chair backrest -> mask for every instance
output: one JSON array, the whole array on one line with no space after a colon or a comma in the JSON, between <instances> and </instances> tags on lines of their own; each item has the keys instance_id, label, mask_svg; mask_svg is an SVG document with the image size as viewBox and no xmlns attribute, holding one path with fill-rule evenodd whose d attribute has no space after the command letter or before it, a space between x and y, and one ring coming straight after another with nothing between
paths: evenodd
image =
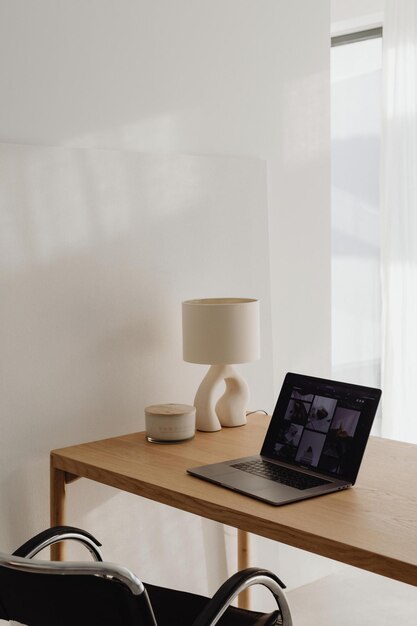
<instances>
[{"instance_id":1,"label":"chair backrest","mask_svg":"<svg viewBox=\"0 0 417 626\"><path fill-rule=\"evenodd\" d=\"M128 570L109 563L63 562L39 561L0 553L0 619L17 621L28 626L126 626L157 626L144 585Z\"/></svg>"}]
</instances>

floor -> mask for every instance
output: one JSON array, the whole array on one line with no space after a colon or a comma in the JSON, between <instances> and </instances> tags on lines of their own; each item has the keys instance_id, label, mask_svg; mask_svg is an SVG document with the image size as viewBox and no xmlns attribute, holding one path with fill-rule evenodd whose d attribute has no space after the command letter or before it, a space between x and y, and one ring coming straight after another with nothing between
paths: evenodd
<instances>
[{"instance_id":1,"label":"floor","mask_svg":"<svg viewBox=\"0 0 417 626\"><path fill-rule=\"evenodd\" d=\"M287 596L293 619L293 626L417 626L417 587L415 587L353 568L346 568L346 570L328 576L317 581L289 591Z\"/></svg>"}]
</instances>

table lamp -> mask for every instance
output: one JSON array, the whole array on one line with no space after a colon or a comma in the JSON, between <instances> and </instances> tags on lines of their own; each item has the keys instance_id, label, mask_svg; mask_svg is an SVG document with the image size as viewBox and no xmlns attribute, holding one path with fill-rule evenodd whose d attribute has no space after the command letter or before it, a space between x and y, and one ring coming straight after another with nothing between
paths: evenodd
<instances>
[{"instance_id":1,"label":"table lamp","mask_svg":"<svg viewBox=\"0 0 417 626\"><path fill-rule=\"evenodd\" d=\"M249 398L249 388L244 378L237 373L231 365L257 360L260 356L259 301L255 299L239 298L212 298L206 299L187 300L182 303L183 357L186 362L211 365L197 391L194 403L196 410L196 429L203 431L218 431L222 426L233 427L245 424L247 405ZM215 402L215 390L218 383L225 382L225 393Z\"/></svg>"}]
</instances>

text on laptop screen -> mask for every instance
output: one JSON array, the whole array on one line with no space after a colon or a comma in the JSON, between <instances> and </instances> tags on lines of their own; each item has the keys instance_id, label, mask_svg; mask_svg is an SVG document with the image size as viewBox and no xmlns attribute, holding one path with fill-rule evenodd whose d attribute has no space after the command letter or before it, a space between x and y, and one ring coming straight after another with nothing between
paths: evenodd
<instances>
[{"instance_id":1,"label":"text on laptop screen","mask_svg":"<svg viewBox=\"0 0 417 626\"><path fill-rule=\"evenodd\" d=\"M301 383L289 374L283 386L263 448L261 453L278 460L346 480L354 481L359 467L372 424L379 398L374 389L306 377Z\"/></svg>"}]
</instances>

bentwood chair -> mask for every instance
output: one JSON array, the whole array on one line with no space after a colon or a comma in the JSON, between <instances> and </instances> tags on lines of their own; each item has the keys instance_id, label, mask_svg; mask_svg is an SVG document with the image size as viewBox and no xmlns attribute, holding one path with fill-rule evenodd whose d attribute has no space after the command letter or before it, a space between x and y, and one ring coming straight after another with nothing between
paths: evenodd
<instances>
[{"instance_id":1,"label":"bentwood chair","mask_svg":"<svg viewBox=\"0 0 417 626\"><path fill-rule=\"evenodd\" d=\"M272 573L264 569L251 568L237 573L227 580L211 598L143 583L128 569L102 560L100 549L101 544L90 534L80 529L67 526L46 529L28 541L11 555L0 553L0 619L17 621L28 626L215 626L271 626L275 625L292 626L291 615L283 590L284 584ZM31 559L44 548L64 540L74 540L82 543L92 555L93 561L44 561ZM239 593L256 584L263 585L273 594L277 605L276 610L268 614L236 608L231 604Z\"/></svg>"}]
</instances>

